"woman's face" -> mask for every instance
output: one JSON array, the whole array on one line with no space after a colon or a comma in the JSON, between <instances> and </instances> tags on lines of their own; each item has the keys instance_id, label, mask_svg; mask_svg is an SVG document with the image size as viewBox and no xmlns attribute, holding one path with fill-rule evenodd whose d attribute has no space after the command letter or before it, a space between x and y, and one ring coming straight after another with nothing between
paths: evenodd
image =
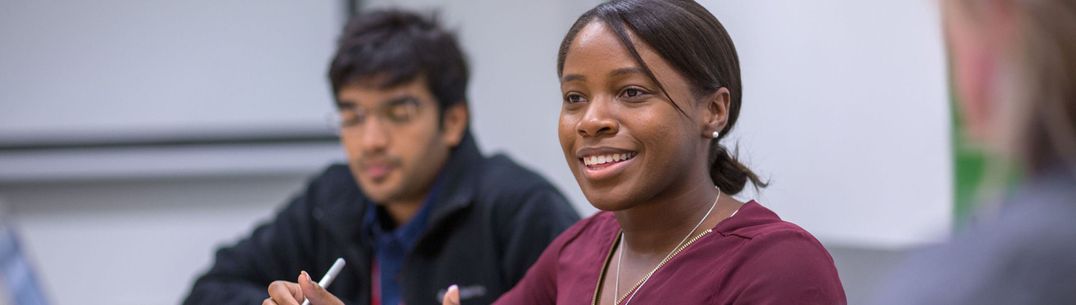
<instances>
[{"instance_id":1,"label":"woman's face","mask_svg":"<svg viewBox=\"0 0 1076 305\"><path fill-rule=\"evenodd\" d=\"M671 97L687 115L680 113L646 74L609 28L603 22L592 22L580 31L571 43L564 60L561 82L563 101L558 131L563 151L569 166L587 199L598 209L609 211L623 210L675 190L701 175L709 182L707 167L708 135L712 131L698 113L706 108L691 92L687 80L678 73L649 46L633 37L636 49Z\"/></svg>"}]
</instances>

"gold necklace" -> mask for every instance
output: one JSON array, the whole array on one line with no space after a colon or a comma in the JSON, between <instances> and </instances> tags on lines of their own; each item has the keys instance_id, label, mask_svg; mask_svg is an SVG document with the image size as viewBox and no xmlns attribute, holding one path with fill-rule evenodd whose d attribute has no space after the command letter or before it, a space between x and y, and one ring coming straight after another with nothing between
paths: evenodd
<instances>
[{"instance_id":1,"label":"gold necklace","mask_svg":"<svg viewBox=\"0 0 1076 305\"><path fill-rule=\"evenodd\" d=\"M713 208L718 206L718 200L721 199L721 189L714 185L713 188L718 190L718 196L713 198L713 204L710 204L710 209L704 214L703 219L699 219L695 226L685 235L675 247L666 254L664 259L656 265L644 276L623 296L620 295L620 267L623 263L624 257L624 232L620 231L620 246L616 246L621 249L617 256L617 276L613 280L613 294L614 305L621 304L622 301L624 305L632 302L636 293L656 272L678 253L713 230L708 230L699 234L692 238L691 234L695 232L703 224L713 211ZM626 303L623 299L627 299Z\"/></svg>"},{"instance_id":2,"label":"gold necklace","mask_svg":"<svg viewBox=\"0 0 1076 305\"><path fill-rule=\"evenodd\" d=\"M712 232L712 228L702 232L689 240L684 244L677 248L661 261L649 272L629 290L627 294L618 298L616 304L620 304L627 305L635 295L635 294L642 285L647 282L652 275L669 261L673 257L674 257L689 246L702 237ZM613 294L616 294L617 289L615 289ZM620 263L618 258L618 269ZM629 299L625 303L625 298ZM617 280L619 283L619 276Z\"/></svg>"}]
</instances>

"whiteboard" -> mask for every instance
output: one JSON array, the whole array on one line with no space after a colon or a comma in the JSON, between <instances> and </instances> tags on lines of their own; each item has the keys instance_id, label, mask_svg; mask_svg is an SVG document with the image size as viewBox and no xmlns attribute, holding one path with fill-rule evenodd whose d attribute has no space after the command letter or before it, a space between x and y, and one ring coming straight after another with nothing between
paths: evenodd
<instances>
[{"instance_id":1,"label":"whiteboard","mask_svg":"<svg viewBox=\"0 0 1076 305\"><path fill-rule=\"evenodd\" d=\"M220 133L257 134L328 132L326 116L332 111L331 93L325 77L335 38L344 20L344 1L133 1L111 0L89 1L14 1L0 1L0 144L32 142L112 141L130 138L197 137Z\"/></svg>"}]
</instances>

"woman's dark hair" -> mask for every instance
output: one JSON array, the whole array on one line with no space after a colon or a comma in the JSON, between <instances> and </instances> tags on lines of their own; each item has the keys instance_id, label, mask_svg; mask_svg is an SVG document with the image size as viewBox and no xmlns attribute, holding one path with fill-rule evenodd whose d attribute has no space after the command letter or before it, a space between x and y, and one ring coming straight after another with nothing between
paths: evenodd
<instances>
[{"instance_id":1,"label":"woman's dark hair","mask_svg":"<svg viewBox=\"0 0 1076 305\"><path fill-rule=\"evenodd\" d=\"M736 123L740 111L742 91L738 58L733 42L721 23L704 7L691 0L623 0L605 2L586 12L573 24L560 46L558 57L558 75L562 75L566 54L572 41L581 29L592 22L602 22L610 28L642 69L672 101L661 83L641 57L628 31L652 48L678 72L691 82L691 86L696 97L712 94L723 87L729 90L731 98L727 124L721 131L721 137L726 136ZM743 190L749 180L758 188L768 185L718 142L720 138L711 143L709 161L710 175L714 182L724 193L735 194ZM683 109L673 103L674 107L682 113Z\"/></svg>"},{"instance_id":2,"label":"woman's dark hair","mask_svg":"<svg viewBox=\"0 0 1076 305\"><path fill-rule=\"evenodd\" d=\"M354 17L349 21L338 41L338 48L331 62L328 73L334 96L344 87L358 81L376 80L380 82L376 86L382 89L394 87L411 81L421 76L425 78L427 87L437 100L440 118L449 106L465 102L469 71L465 57L458 45L455 35L443 29L438 23L435 16L426 17L415 13L397 10L379 10L364 13Z\"/></svg>"}]
</instances>

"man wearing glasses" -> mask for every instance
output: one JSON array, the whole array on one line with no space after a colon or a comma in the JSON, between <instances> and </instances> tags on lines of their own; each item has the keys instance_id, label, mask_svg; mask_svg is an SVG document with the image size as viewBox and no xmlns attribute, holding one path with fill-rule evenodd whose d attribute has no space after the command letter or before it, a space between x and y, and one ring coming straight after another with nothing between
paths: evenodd
<instances>
[{"instance_id":1,"label":"man wearing glasses","mask_svg":"<svg viewBox=\"0 0 1076 305\"><path fill-rule=\"evenodd\" d=\"M218 251L212 268L197 280L184 304L298 304L308 297L313 304L439 304L443 288L458 284L463 302L488 303L514 286L550 241L579 218L564 197L547 181L504 156L484 157L469 132L469 113L466 101L468 67L453 35L440 28L434 20L403 11L376 11L357 16L347 24L329 71L339 117L340 138L348 157L348 164L329 167L271 221L258 227L250 237ZM347 264L324 295L303 295L304 288L313 287L306 280L320 278L338 256L344 258Z\"/></svg>"}]
</instances>

